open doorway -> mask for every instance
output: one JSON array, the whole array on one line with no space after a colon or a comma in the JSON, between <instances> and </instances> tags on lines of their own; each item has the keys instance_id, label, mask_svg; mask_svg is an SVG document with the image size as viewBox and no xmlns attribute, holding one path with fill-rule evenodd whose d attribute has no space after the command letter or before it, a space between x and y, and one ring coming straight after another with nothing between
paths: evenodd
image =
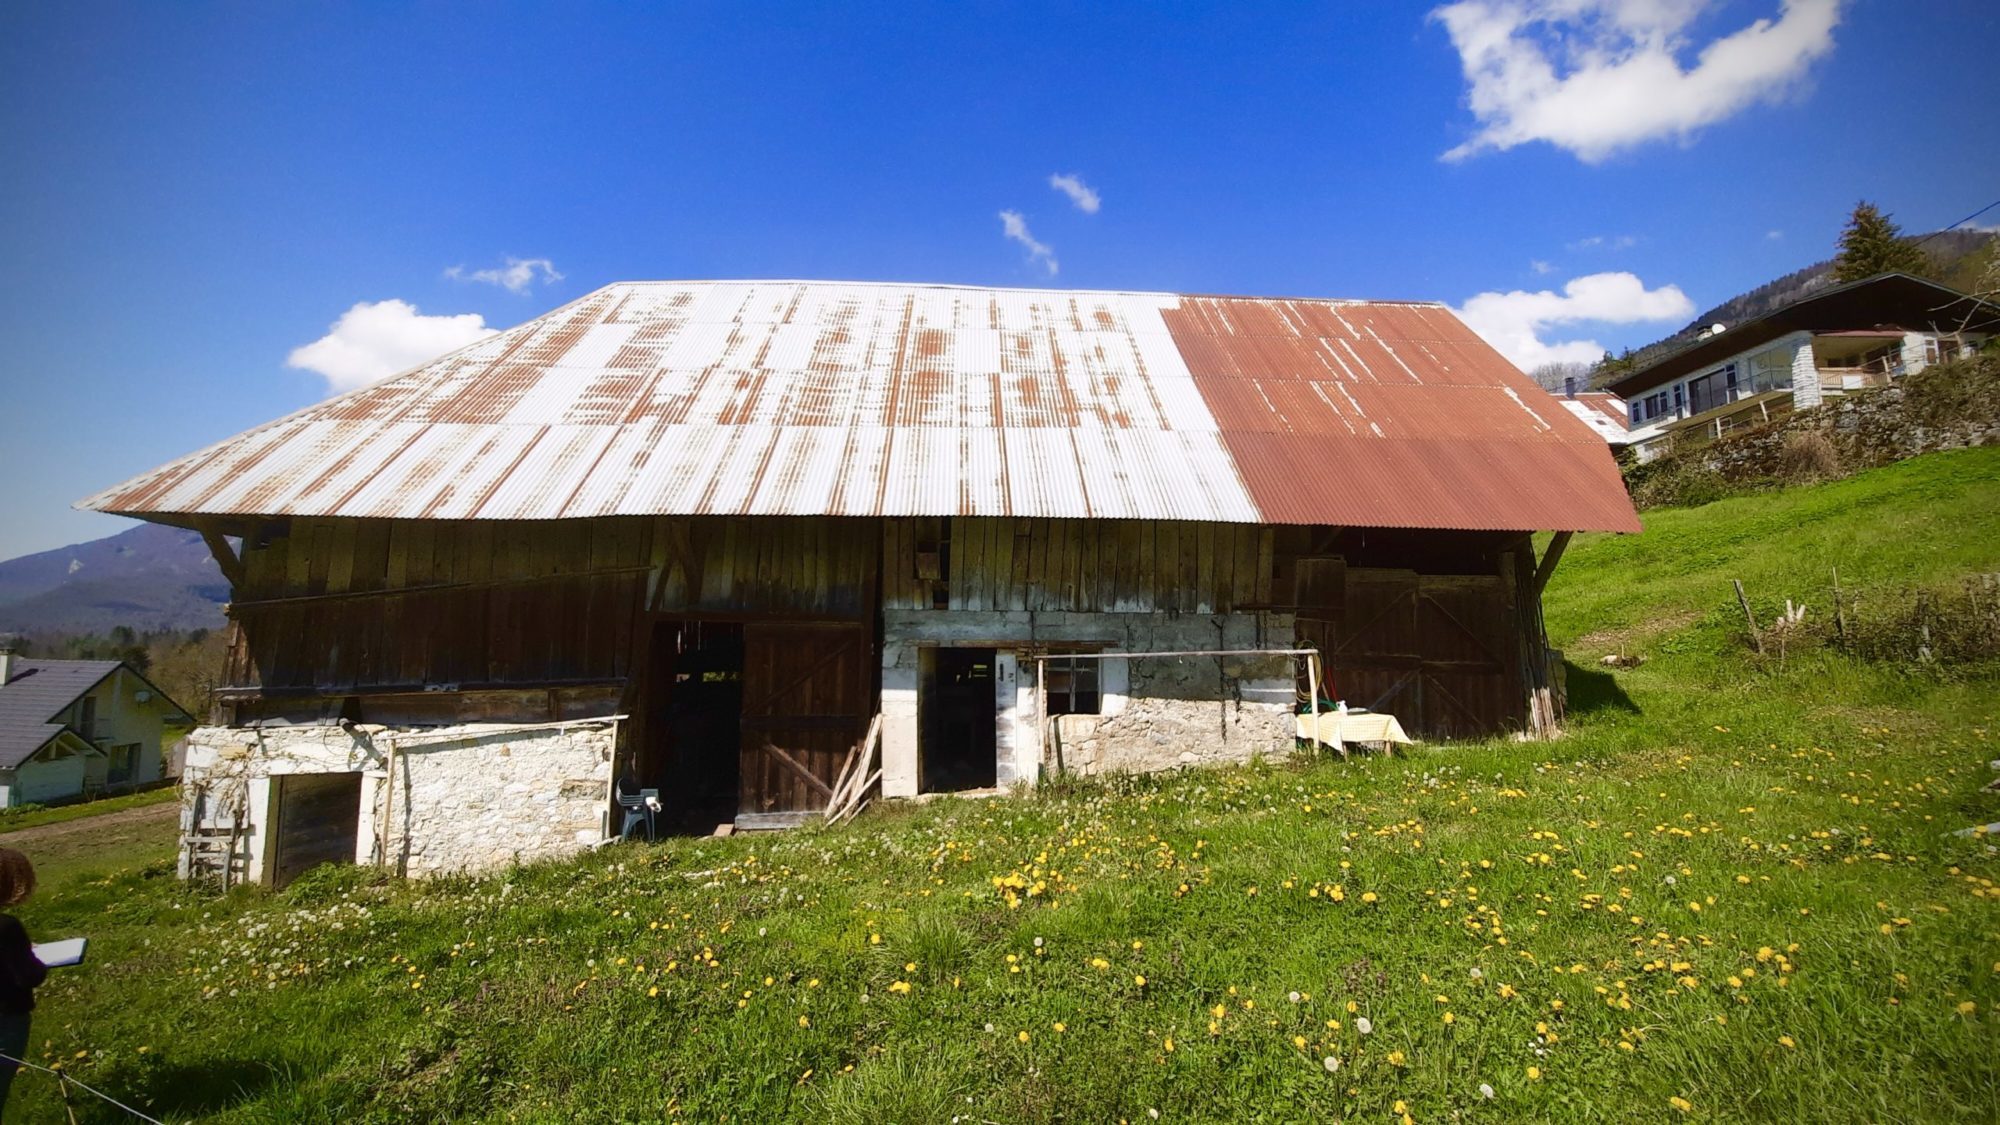
<instances>
[{"instance_id":1,"label":"open doorway","mask_svg":"<svg viewBox=\"0 0 2000 1125\"><path fill-rule=\"evenodd\" d=\"M706 834L734 817L737 810L743 688L743 628L739 623L672 619L654 625L647 688L644 744L635 762L630 789L658 788L664 808L657 826L661 832Z\"/></svg>"},{"instance_id":2,"label":"open doorway","mask_svg":"<svg viewBox=\"0 0 2000 1125\"><path fill-rule=\"evenodd\" d=\"M990 648L923 648L919 654L920 790L928 792L944 792L993 787L996 783L996 651Z\"/></svg>"}]
</instances>

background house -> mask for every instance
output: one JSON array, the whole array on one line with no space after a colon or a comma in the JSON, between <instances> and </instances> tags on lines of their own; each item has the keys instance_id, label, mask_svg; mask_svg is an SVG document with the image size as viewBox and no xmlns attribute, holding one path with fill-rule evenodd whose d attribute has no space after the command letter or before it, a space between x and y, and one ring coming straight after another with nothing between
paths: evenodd
<instances>
[{"instance_id":1,"label":"background house","mask_svg":"<svg viewBox=\"0 0 2000 1125\"><path fill-rule=\"evenodd\" d=\"M571 850L601 840L613 783L661 787L672 815L768 824L820 809L845 757L879 717L886 795L1033 783L1046 770L1135 770L1290 753L1300 681L1291 648L1317 647L1342 698L1390 710L1427 737L1548 729L1561 707L1538 598L1568 531L1639 529L1605 440L1552 402L1441 305L809 282L616 284L435 362L229 440L90 499L87 506L201 529L233 583L231 655L219 721L192 735L184 779L190 832L222 835L245 875L278 881L327 857L443 871ZM1532 532L1564 533L1538 559Z\"/></svg>"},{"instance_id":2,"label":"background house","mask_svg":"<svg viewBox=\"0 0 2000 1125\"><path fill-rule=\"evenodd\" d=\"M135 788L162 777L162 736L165 725L191 723L191 716L130 667L118 661L31 660L0 650L0 808L27 803L49 803Z\"/></svg>"},{"instance_id":3,"label":"background house","mask_svg":"<svg viewBox=\"0 0 2000 1125\"><path fill-rule=\"evenodd\" d=\"M1720 325L1689 345L1650 362L1608 386L1628 404L1630 441L1641 461L1652 460L1674 443L1711 440L1738 428L1760 424L1777 414L1818 405L1826 398L1885 384L1935 363L1969 353L2000 328L2000 308L1940 284L1892 272L1827 289L1740 325Z\"/></svg>"}]
</instances>

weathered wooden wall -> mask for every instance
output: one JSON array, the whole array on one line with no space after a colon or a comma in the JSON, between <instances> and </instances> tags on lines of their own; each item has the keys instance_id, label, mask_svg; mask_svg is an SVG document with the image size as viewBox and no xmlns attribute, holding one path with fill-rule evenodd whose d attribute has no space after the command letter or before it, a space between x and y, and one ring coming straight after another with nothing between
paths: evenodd
<instances>
[{"instance_id":1,"label":"weathered wooden wall","mask_svg":"<svg viewBox=\"0 0 2000 1125\"><path fill-rule=\"evenodd\" d=\"M940 609L973 611L1226 613L1272 605L1275 530L1253 525L1157 521L955 517L890 520L883 523L882 605L887 609Z\"/></svg>"},{"instance_id":2,"label":"weathered wooden wall","mask_svg":"<svg viewBox=\"0 0 2000 1125\"><path fill-rule=\"evenodd\" d=\"M639 626L645 613L858 620L872 612L877 531L864 521L809 518L763 520L607 518L583 521L465 521L293 519L246 541L231 613L236 627L228 667L228 692L237 695L344 695L388 692L540 688L625 681L632 673L646 631Z\"/></svg>"},{"instance_id":3,"label":"weathered wooden wall","mask_svg":"<svg viewBox=\"0 0 2000 1125\"><path fill-rule=\"evenodd\" d=\"M232 612L235 625L224 697L237 700L399 698L382 717L413 721L601 713L614 706L644 660L654 618L710 616L738 621L855 623L872 639L878 609L1222 614L1297 610L1299 640L1322 647L1337 690L1351 702L1393 708L1413 732L1437 736L1520 728L1533 653L1545 644L1532 595L1519 585L1515 541L1489 536L1173 522L976 518L633 518L569 521L467 521L300 519L272 522L245 542ZM855 674L873 680L873 640L860 645Z\"/></svg>"}]
</instances>

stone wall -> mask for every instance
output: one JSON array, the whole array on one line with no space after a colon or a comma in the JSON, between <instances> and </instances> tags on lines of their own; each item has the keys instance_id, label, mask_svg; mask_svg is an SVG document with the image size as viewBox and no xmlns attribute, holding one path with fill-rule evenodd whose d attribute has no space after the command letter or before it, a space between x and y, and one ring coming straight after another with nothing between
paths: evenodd
<instances>
[{"instance_id":1,"label":"stone wall","mask_svg":"<svg viewBox=\"0 0 2000 1125\"><path fill-rule=\"evenodd\" d=\"M585 721L554 728L521 729L484 723L422 729L340 724L259 728L202 727L189 736L183 783L182 829L195 823L224 824L234 815L243 825L252 881L264 881L276 854L272 837L272 778L292 773L361 773L363 781L354 861L416 874L485 870L517 862L571 854L604 838L616 728L610 721Z\"/></svg>"},{"instance_id":2,"label":"stone wall","mask_svg":"<svg viewBox=\"0 0 2000 1125\"><path fill-rule=\"evenodd\" d=\"M1031 783L1058 763L1058 745L1043 745L1036 717L1035 652L1103 651L1235 650L1291 647L1294 619L1288 614L1043 613L893 610L884 612L883 685L883 793L906 797L919 792L920 738L917 701L921 650L928 646L994 647L997 656L996 697L997 776L1001 785ZM1199 763L1242 762L1259 755L1280 756L1293 749L1292 704L1294 687L1289 657L1110 658L1100 665L1101 714L1051 720L1060 739L1061 767L1079 773L1139 772Z\"/></svg>"},{"instance_id":3,"label":"stone wall","mask_svg":"<svg viewBox=\"0 0 2000 1125\"><path fill-rule=\"evenodd\" d=\"M1111 772L1144 772L1177 766L1240 763L1256 756L1281 757L1294 747L1293 682L1289 657L1272 656L1252 658L1140 658L1126 661L1129 689L1117 708L1102 716L1065 716L1054 720L1066 768L1087 775Z\"/></svg>"},{"instance_id":4,"label":"stone wall","mask_svg":"<svg viewBox=\"0 0 2000 1125\"><path fill-rule=\"evenodd\" d=\"M2000 356L1985 356L1932 367L1885 387L1853 392L1826 400L1821 406L1791 412L1765 425L1703 444L1679 448L1651 462L1627 469L1627 482L1641 507L1682 502L1674 486L1689 473L1711 473L1731 485L1794 480L1801 473L1794 450L1798 435L1819 434L1827 440L1844 474L1931 452L2000 443Z\"/></svg>"}]
</instances>

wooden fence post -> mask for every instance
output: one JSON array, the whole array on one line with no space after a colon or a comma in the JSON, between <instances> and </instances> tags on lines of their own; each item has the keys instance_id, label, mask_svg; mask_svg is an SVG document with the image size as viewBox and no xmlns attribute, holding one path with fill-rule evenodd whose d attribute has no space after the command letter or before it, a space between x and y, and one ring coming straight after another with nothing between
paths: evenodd
<instances>
[{"instance_id":1,"label":"wooden fence post","mask_svg":"<svg viewBox=\"0 0 2000 1125\"><path fill-rule=\"evenodd\" d=\"M1756 651L1761 655L1765 652L1763 641L1742 584L1740 580L1732 579L1732 584L1739 603L1746 617L1748 624L1749 633Z\"/></svg>"}]
</instances>

